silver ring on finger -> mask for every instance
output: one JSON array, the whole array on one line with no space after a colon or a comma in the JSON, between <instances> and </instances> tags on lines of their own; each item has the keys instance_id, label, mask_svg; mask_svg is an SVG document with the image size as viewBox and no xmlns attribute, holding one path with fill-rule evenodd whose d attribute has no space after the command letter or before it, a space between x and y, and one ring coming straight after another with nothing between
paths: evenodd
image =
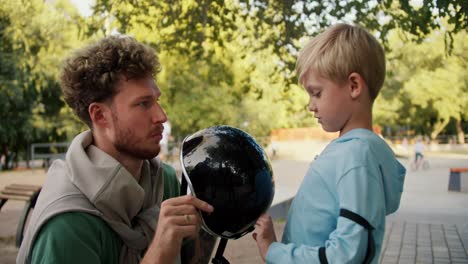
<instances>
[{"instance_id":1,"label":"silver ring on finger","mask_svg":"<svg viewBox=\"0 0 468 264\"><path fill-rule=\"evenodd\" d=\"M191 219L190 215L186 215L188 214L184 215L185 217L186 224L190 224L191 223Z\"/></svg>"}]
</instances>

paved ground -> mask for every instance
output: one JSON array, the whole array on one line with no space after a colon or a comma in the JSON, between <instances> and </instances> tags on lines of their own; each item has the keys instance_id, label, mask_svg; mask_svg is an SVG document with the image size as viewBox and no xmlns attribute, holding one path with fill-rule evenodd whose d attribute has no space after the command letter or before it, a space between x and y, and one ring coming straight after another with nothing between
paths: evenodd
<instances>
[{"instance_id":1,"label":"paved ground","mask_svg":"<svg viewBox=\"0 0 468 264\"><path fill-rule=\"evenodd\" d=\"M387 217L385 244L382 254L382 263L468 263L468 193L448 192L449 167L468 167L468 159L460 156L434 156L429 158L431 169L424 171L408 172L400 208L396 213Z\"/></svg>"},{"instance_id":2,"label":"paved ground","mask_svg":"<svg viewBox=\"0 0 468 264\"><path fill-rule=\"evenodd\" d=\"M400 208L398 212L387 217L386 235L380 263L468 263L468 193L447 192L449 172L449 167L468 167L468 157L462 156L445 156L432 156L428 157L431 167L426 171L408 171ZM277 189L275 203L295 193L310 163L304 161L274 160L273 164ZM7 203L0 214L0 263L14 263L16 251L13 245L17 218L21 209L22 203ZM258 253L256 245L249 234L242 238L228 242L225 256L232 264L241 263L262 263ZM0 174L0 188L11 182L36 183L42 183L45 176L38 170L34 175L29 172L25 172L14 174ZM275 228L279 239L284 227L284 220L277 220Z\"/></svg>"}]
</instances>

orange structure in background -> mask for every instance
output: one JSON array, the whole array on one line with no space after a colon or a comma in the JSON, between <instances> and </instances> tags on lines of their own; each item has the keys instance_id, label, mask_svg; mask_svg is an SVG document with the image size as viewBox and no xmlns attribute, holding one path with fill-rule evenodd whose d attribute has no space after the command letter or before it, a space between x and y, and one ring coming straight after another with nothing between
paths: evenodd
<instances>
[{"instance_id":1,"label":"orange structure in background","mask_svg":"<svg viewBox=\"0 0 468 264\"><path fill-rule=\"evenodd\" d=\"M272 141L294 141L315 140L324 140L328 141L336 138L339 136L339 132L330 133L325 131L319 127L312 127L308 128L292 128L276 129L271 132L270 137Z\"/></svg>"},{"instance_id":2,"label":"orange structure in background","mask_svg":"<svg viewBox=\"0 0 468 264\"><path fill-rule=\"evenodd\" d=\"M374 133L380 136L382 136L382 129L380 125L374 125L373 128Z\"/></svg>"}]
</instances>

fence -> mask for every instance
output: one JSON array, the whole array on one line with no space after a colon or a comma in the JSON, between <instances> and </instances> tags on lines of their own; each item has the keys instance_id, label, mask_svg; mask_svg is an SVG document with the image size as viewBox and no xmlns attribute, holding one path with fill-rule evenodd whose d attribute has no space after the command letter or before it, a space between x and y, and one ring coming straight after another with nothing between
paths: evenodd
<instances>
[{"instance_id":1,"label":"fence","mask_svg":"<svg viewBox=\"0 0 468 264\"><path fill-rule=\"evenodd\" d=\"M57 159L65 159L65 155L67 150L70 143L68 142L63 142L59 143L37 143L31 144L31 161L39 160L43 160L42 167L48 168L52 162ZM35 166L30 166L33 168Z\"/></svg>"}]
</instances>

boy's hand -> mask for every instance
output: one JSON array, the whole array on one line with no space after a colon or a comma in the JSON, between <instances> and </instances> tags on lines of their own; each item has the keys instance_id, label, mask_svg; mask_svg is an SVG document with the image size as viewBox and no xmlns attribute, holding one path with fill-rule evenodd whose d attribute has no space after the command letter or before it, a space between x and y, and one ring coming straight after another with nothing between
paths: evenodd
<instances>
[{"instance_id":1,"label":"boy's hand","mask_svg":"<svg viewBox=\"0 0 468 264\"><path fill-rule=\"evenodd\" d=\"M255 224L255 230L252 236L256 240L259 251L261 256L264 261L266 261L266 254L269 247L272 243L277 241L271 216L267 214L262 214Z\"/></svg>"}]
</instances>

